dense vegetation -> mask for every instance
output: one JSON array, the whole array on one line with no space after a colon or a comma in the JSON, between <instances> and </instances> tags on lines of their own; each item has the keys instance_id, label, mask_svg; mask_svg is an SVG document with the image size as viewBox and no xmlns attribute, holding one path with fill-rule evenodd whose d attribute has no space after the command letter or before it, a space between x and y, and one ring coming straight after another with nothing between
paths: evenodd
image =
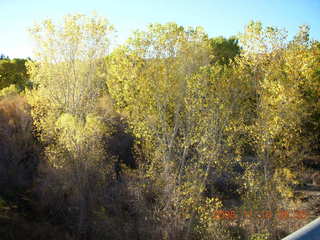
<instances>
[{"instance_id":1,"label":"dense vegetation","mask_svg":"<svg viewBox=\"0 0 320 240\"><path fill-rule=\"evenodd\" d=\"M34 59L10 59L1 55L0 67L0 239L56 239L279 239L299 228L319 214L319 199L301 197L296 189L311 185L311 174L314 187L320 185L317 160L319 152L320 114L320 43L309 38L309 26L302 26L292 41L287 39L286 31L275 27L265 27L259 22L249 22L243 33L228 39L223 37L209 38L202 27L184 28L174 23L149 25L147 31L137 31L123 44L109 51L114 29L103 17L68 14L61 25L56 25L49 19L29 30L37 44ZM280 211L301 212L303 208L308 214L297 218L279 218ZM270 213L270 217L233 215L245 210ZM215 215L226 209L231 215Z\"/></svg>"}]
</instances>

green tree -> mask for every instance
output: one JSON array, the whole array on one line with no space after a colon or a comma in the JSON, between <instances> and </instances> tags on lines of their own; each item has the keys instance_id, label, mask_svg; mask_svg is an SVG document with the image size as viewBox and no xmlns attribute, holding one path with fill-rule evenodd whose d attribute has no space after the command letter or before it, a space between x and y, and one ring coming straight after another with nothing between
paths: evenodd
<instances>
[{"instance_id":1,"label":"green tree","mask_svg":"<svg viewBox=\"0 0 320 240\"><path fill-rule=\"evenodd\" d=\"M2 58L4 59L0 59L0 89L2 89L10 86L11 85L15 85L20 91L25 89L23 88L27 87L31 87L31 85L29 79L29 75L27 74L27 70L25 65L27 61L27 59L13 59L11 60L7 58Z\"/></svg>"},{"instance_id":2,"label":"green tree","mask_svg":"<svg viewBox=\"0 0 320 240\"><path fill-rule=\"evenodd\" d=\"M211 63L227 64L237 56L240 54L240 48L238 44L238 40L234 37L231 37L227 39L221 36L209 39L210 48L210 52L212 56Z\"/></svg>"}]
</instances>

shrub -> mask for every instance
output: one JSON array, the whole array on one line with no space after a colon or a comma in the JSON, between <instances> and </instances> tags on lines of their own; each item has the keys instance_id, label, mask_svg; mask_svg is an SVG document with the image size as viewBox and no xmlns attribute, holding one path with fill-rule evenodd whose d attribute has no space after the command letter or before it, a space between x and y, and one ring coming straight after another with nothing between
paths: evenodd
<instances>
[{"instance_id":1,"label":"shrub","mask_svg":"<svg viewBox=\"0 0 320 240\"><path fill-rule=\"evenodd\" d=\"M14 96L12 97L8 97L0 101L0 187L3 192L12 191L17 188L20 189L25 187L31 184L33 179L38 161L38 156L39 148L37 145L32 133L32 120L29 107L21 96Z\"/></svg>"}]
</instances>

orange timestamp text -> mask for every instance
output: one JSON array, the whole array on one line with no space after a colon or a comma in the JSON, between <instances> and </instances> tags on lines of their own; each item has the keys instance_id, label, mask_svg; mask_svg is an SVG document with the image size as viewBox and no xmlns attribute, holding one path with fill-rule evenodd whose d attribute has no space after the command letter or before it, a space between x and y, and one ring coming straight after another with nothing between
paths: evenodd
<instances>
[{"instance_id":1,"label":"orange timestamp text","mask_svg":"<svg viewBox=\"0 0 320 240\"><path fill-rule=\"evenodd\" d=\"M301 219L305 219L310 215L308 211L306 210L287 210L284 209L275 211L267 210L243 210L239 211L235 210L217 210L213 212L213 218L217 220L234 220L240 218L246 218L263 219L267 219L276 218L279 220L285 220L294 219L298 220Z\"/></svg>"}]
</instances>

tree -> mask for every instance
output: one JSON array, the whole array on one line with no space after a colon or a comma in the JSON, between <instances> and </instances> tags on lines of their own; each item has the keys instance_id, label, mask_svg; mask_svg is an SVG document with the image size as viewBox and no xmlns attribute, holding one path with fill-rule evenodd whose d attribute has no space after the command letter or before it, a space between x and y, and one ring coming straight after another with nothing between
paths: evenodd
<instances>
[{"instance_id":1,"label":"tree","mask_svg":"<svg viewBox=\"0 0 320 240\"><path fill-rule=\"evenodd\" d=\"M211 63L227 64L237 56L240 54L240 48L238 44L238 40L234 37L231 37L228 39L225 38L221 36L209 39L210 48L210 52L212 55Z\"/></svg>"},{"instance_id":2,"label":"tree","mask_svg":"<svg viewBox=\"0 0 320 240\"><path fill-rule=\"evenodd\" d=\"M9 59L9 57L3 54L0 54L0 60Z\"/></svg>"},{"instance_id":3,"label":"tree","mask_svg":"<svg viewBox=\"0 0 320 240\"><path fill-rule=\"evenodd\" d=\"M185 29L173 23L163 25L159 24L151 24L146 32L141 31L135 32L125 45L116 50L110 58L109 78L107 82L108 88L118 110L127 116L132 130L136 137L143 141L145 154L149 157L148 163L144 169L146 180L155 190L158 194L154 209L150 209L157 223L157 228L163 232L162 237L179 238L188 239L191 235L208 236L208 225L213 224L210 212L220 206L219 200L211 196L207 198L203 196L209 173L213 168L217 171L227 167L233 159L232 148L234 133L238 123L233 111L238 106L236 101L241 91L232 91L239 87L230 74L226 66L216 65L209 67L210 57L209 43L206 35L201 28ZM217 226L215 234L219 234Z\"/></svg>"},{"instance_id":4,"label":"tree","mask_svg":"<svg viewBox=\"0 0 320 240\"><path fill-rule=\"evenodd\" d=\"M0 59L0 90L8 87L11 85L15 85L20 91L24 90L27 87L31 87L29 79L29 75L27 74L27 70L25 65L27 61L27 59L13 59L11 60L7 58L4 58Z\"/></svg>"},{"instance_id":5,"label":"tree","mask_svg":"<svg viewBox=\"0 0 320 240\"><path fill-rule=\"evenodd\" d=\"M29 61L29 71L32 76L32 80L37 86L37 88L43 90L53 104L62 111L74 114L80 116L90 111L97 97L101 96L105 81L100 70L104 68L104 63L103 58L107 55L110 42L108 34L112 33L113 28L105 19L96 17L90 18L83 15L67 15L62 26L55 26L51 20L44 21L42 25L36 25L30 30L37 44L37 48L35 52L36 57L34 62Z\"/></svg>"},{"instance_id":6,"label":"tree","mask_svg":"<svg viewBox=\"0 0 320 240\"><path fill-rule=\"evenodd\" d=\"M288 60L288 77L294 81L298 88L304 102L304 108L309 116L303 120L303 129L304 135L308 136L308 142L310 142L311 150L314 153L319 152L320 140L319 132L320 126L319 118L320 114L320 107L319 102L320 96L319 92L320 86L320 76L319 72L320 66L319 57L320 49L320 45L319 41L316 41L309 38L310 27L302 24L299 31L294 38L289 44L286 56Z\"/></svg>"},{"instance_id":7,"label":"tree","mask_svg":"<svg viewBox=\"0 0 320 240\"><path fill-rule=\"evenodd\" d=\"M1 171L0 173L1 181L0 185L2 190L2 196L16 196L18 191L25 190L30 187L31 187L38 163L38 159L39 147L32 133L32 120L30 112L30 108L24 99L20 96L16 96L12 97L7 97L0 100L0 166Z\"/></svg>"},{"instance_id":8,"label":"tree","mask_svg":"<svg viewBox=\"0 0 320 240\"><path fill-rule=\"evenodd\" d=\"M32 107L32 113L35 120L36 128L40 138L45 147L44 153L51 172L55 173L55 177L61 185L52 187L56 195L67 191L72 194L74 203L79 210L78 232L79 237L86 236L88 229L88 222L94 207L92 194L99 190L100 185L91 186L92 179L103 182L103 178L107 175L105 166L103 162L105 155L102 144L102 136L108 132L104 123L97 113L95 106L97 100L103 93L105 81L103 73L104 67L104 58L108 52L110 42L109 37L114 28L104 19L96 16L88 17L79 14L66 16L62 25L56 25L50 20L45 20L42 24L34 26L31 30L32 35L36 41L37 47L35 54L35 61L28 61L28 71L36 89L28 93L29 102Z\"/></svg>"},{"instance_id":9,"label":"tree","mask_svg":"<svg viewBox=\"0 0 320 240\"><path fill-rule=\"evenodd\" d=\"M248 80L251 84L252 111L251 120L247 122L246 127L253 151L256 157L256 161L245 164L244 185L244 191L245 205L250 208L266 208L273 212L283 204L290 202L293 196L292 187L296 183L299 166L309 148L307 139L303 131L303 123L307 119L308 113L305 100L302 94L300 84L304 81L302 77L305 70L310 70L308 61L305 57L307 52L303 51L298 54L295 47L286 41L286 31L273 27L265 27L259 22L250 22L247 26L244 33L239 36L241 46L243 50L241 56L238 60L238 67L243 72L239 74ZM266 226L269 231L275 230L271 219Z\"/></svg>"}]
</instances>

